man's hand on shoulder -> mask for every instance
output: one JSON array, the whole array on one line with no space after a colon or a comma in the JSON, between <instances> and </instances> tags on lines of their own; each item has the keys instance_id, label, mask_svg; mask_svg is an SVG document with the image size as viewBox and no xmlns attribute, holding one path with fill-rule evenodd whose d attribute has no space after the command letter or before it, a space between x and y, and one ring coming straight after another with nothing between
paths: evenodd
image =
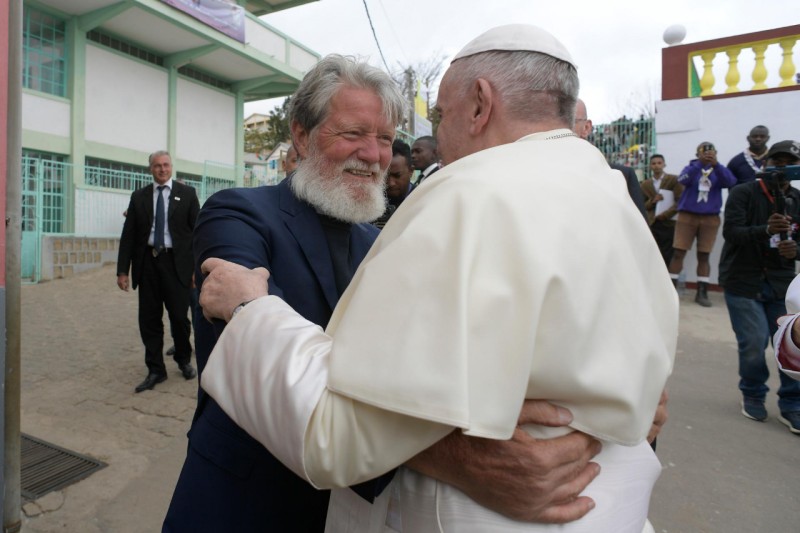
<instances>
[{"instance_id":1,"label":"man's hand on shoulder","mask_svg":"<svg viewBox=\"0 0 800 533\"><path fill-rule=\"evenodd\" d=\"M534 438L518 427L509 441L502 441L465 436L458 430L408 462L408 466L424 474L455 486L481 505L516 520L541 523L565 523L581 518L594 508L594 501L584 496L579 496L600 471L599 465L589 461L602 450L599 441L576 431L564 436L545 440ZM519 421L520 425L535 424L558 427L567 425L572 419L568 410L540 401L528 400L524 404Z\"/></svg>"}]
</instances>

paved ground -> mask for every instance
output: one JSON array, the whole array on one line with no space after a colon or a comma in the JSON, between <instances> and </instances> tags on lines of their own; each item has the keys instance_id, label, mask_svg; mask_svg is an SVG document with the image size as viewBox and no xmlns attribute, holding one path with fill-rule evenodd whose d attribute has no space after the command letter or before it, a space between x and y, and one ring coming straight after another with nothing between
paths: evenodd
<instances>
[{"instance_id":1,"label":"paved ground","mask_svg":"<svg viewBox=\"0 0 800 533\"><path fill-rule=\"evenodd\" d=\"M185 436L193 411L197 381L184 381L174 364L169 363L170 379L153 390L134 395L133 388L145 375L142 349L136 326L136 294L117 290L112 266L66 279L23 287L23 371L22 428L25 433L108 463L108 467L75 484L25 505L24 532L147 533L159 531L185 453ZM791 435L774 417L762 424L747 420L739 414L736 369L735 342L720 293L713 293L714 308L701 308L684 295L681 310L681 335L675 372L671 380L670 423L659 441L658 453L665 467L652 499L651 518L658 533L708 533L797 532L797 497L800 487L797 465L800 437ZM777 414L773 395L768 402L771 416ZM626 327L636 327L634 316Z\"/></svg>"}]
</instances>

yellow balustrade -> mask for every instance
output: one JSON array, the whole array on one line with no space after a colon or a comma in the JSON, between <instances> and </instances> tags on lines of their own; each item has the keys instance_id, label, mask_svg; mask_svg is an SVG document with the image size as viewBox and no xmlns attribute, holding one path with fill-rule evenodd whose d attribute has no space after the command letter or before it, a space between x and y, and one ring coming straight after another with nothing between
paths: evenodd
<instances>
[{"instance_id":1,"label":"yellow balustrade","mask_svg":"<svg viewBox=\"0 0 800 533\"><path fill-rule=\"evenodd\" d=\"M742 50L752 50L754 55L754 64L751 76L754 84L752 88L747 90L763 90L769 88L766 83L769 73L766 62L765 55L769 46L775 44L779 45L782 51L781 62L778 72L780 79L778 87L794 86L798 83L795 77L797 71L793 59L793 49L798 39L797 35L749 43L738 43L734 45L704 50L698 50L690 53L689 58L701 57L702 61L703 74L699 81L701 91L699 96L707 96L714 95L714 88L716 81L713 70L715 57L719 54L724 53L728 56L728 66L725 78L726 87L725 94L741 92L739 85L741 78L739 59Z\"/></svg>"}]
</instances>

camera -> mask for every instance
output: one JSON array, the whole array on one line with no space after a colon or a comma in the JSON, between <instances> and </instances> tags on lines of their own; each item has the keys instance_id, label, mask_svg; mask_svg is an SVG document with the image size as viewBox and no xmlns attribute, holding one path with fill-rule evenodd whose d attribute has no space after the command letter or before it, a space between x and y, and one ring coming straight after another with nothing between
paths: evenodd
<instances>
[{"instance_id":1,"label":"camera","mask_svg":"<svg viewBox=\"0 0 800 533\"><path fill-rule=\"evenodd\" d=\"M782 182L800 180L800 165L790 165L792 166L778 167L765 167L756 177L761 179L768 185L772 185L778 182Z\"/></svg>"}]
</instances>

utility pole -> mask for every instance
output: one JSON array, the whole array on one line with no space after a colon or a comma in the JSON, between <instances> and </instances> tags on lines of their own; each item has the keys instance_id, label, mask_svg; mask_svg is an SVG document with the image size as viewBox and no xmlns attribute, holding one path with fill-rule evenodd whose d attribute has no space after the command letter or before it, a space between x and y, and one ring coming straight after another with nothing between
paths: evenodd
<instances>
[{"instance_id":1,"label":"utility pole","mask_svg":"<svg viewBox=\"0 0 800 533\"><path fill-rule=\"evenodd\" d=\"M6 118L6 146L5 191L0 190L0 202L4 203L5 235L5 262L0 267L4 269L4 287L0 286L0 310L5 318L5 340L4 412L3 483L3 533L15 533L21 530L21 447L20 439L21 343L20 313L21 269L20 251L21 233L21 102L22 60L22 1L4 2L8 13L0 14L0 20L7 19L6 32L0 30L0 35L5 33L7 38L7 71L5 75L0 74L0 83L6 83L6 108L2 111Z\"/></svg>"},{"instance_id":2,"label":"utility pole","mask_svg":"<svg viewBox=\"0 0 800 533\"><path fill-rule=\"evenodd\" d=\"M412 69L410 67L405 70L406 86L406 92L408 99L409 107L408 114L408 133L415 137L415 96L414 77Z\"/></svg>"}]
</instances>

